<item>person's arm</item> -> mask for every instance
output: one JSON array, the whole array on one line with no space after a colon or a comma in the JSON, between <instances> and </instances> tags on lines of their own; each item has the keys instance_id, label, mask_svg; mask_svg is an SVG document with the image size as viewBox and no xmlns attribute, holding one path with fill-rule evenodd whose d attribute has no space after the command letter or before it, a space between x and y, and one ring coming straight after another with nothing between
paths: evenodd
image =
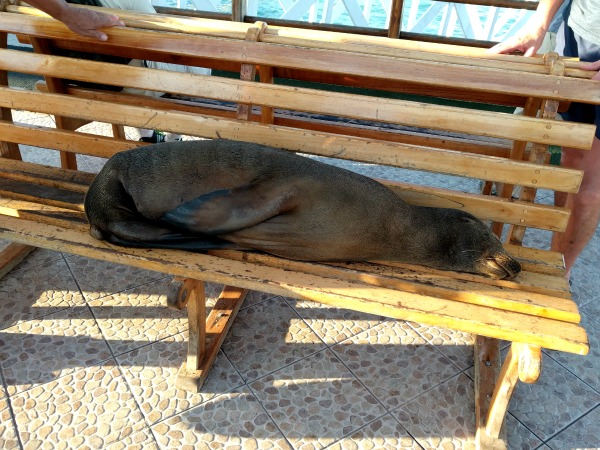
<instances>
[{"instance_id":1,"label":"person's arm","mask_svg":"<svg viewBox=\"0 0 600 450\"><path fill-rule=\"evenodd\" d=\"M104 41L107 40L107 35L99 29L114 26L124 26L124 24L117 16L87 9L74 7L63 0L27 0L27 3L43 11L58 20L62 22L72 31L83 36L99 39Z\"/></svg>"},{"instance_id":2,"label":"person's arm","mask_svg":"<svg viewBox=\"0 0 600 450\"><path fill-rule=\"evenodd\" d=\"M551 22L564 0L540 0L536 11L520 33L509 39L492 47L489 51L495 53L508 53L516 51L520 51L526 56L531 56L535 54L540 47Z\"/></svg>"},{"instance_id":3,"label":"person's arm","mask_svg":"<svg viewBox=\"0 0 600 450\"><path fill-rule=\"evenodd\" d=\"M598 72L592 77L592 80L596 80L600 81L600 60L598 60L598 61L590 63L582 64L581 68L585 70L596 71Z\"/></svg>"}]
</instances>

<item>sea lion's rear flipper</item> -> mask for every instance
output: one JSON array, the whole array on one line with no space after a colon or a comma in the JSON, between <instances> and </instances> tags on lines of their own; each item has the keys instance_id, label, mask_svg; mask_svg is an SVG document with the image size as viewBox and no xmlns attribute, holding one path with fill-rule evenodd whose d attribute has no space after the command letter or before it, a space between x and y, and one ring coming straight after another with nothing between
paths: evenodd
<instances>
[{"instance_id":1,"label":"sea lion's rear flipper","mask_svg":"<svg viewBox=\"0 0 600 450\"><path fill-rule=\"evenodd\" d=\"M221 190L208 193L189 201L166 213L161 219L179 229L192 233L200 233L214 235L229 233L256 225L279 214L289 211L295 207L297 203L296 189L292 183L275 183L260 182L253 184L229 190Z\"/></svg>"},{"instance_id":2,"label":"sea lion's rear flipper","mask_svg":"<svg viewBox=\"0 0 600 450\"><path fill-rule=\"evenodd\" d=\"M126 247L145 248L155 248L174 249L200 252L215 249L232 249L241 250L246 248L213 236L204 235L192 236L186 235L174 230L155 226L146 222L131 220L126 221L114 222L109 227L111 233L106 236L106 240L110 243Z\"/></svg>"}]
</instances>

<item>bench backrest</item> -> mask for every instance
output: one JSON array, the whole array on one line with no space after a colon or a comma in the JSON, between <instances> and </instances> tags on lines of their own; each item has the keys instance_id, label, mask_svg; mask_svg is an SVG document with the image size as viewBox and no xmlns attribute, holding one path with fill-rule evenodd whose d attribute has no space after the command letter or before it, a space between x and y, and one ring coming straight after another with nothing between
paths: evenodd
<instances>
[{"instance_id":1,"label":"bench backrest","mask_svg":"<svg viewBox=\"0 0 600 450\"><path fill-rule=\"evenodd\" d=\"M129 24L143 28L108 29L109 40L106 44L77 36L58 21L20 13L32 11L27 8L8 7L14 12L0 13L0 31L28 35L37 53L0 49L0 70L45 76L46 82L36 92L0 87L0 106L3 112L0 131L3 141L103 157L144 143L88 135L67 130L34 127L10 122L11 107L55 115L58 125L68 129L68 117L173 132L207 138L223 138L255 142L313 155L412 170L402 175L403 182L384 181L408 201L416 204L462 208L483 219L517 227L512 243L520 245L525 227L563 232L570 214L566 209L533 202L537 188L563 192L577 192L583 173L548 164L547 146L566 146L589 149L594 134L591 126L552 120L561 102L580 101L600 103L600 93L589 86L588 74L573 61L486 54L475 49L319 32L206 20L119 13ZM180 73L54 56L56 48L157 60L239 71L242 79ZM393 93L398 91L495 104L525 106L524 116L462 106L449 106L382 96L379 91ZM147 97L80 87L59 81L68 75L69 80L148 90L221 102L189 101ZM479 195L475 179L505 183L504 196ZM289 79L333 83L302 87L289 85ZM523 186L522 201L509 198L513 185ZM368 95L355 90L337 92L345 87L379 88ZM462 178L428 179L429 172ZM14 154L8 143L3 153Z\"/></svg>"}]
</instances>

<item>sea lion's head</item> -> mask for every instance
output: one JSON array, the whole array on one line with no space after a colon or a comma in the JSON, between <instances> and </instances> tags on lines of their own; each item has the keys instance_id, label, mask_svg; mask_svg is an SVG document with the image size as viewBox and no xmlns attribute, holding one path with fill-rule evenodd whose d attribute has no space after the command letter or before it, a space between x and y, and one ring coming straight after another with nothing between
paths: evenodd
<instances>
[{"instance_id":1,"label":"sea lion's head","mask_svg":"<svg viewBox=\"0 0 600 450\"><path fill-rule=\"evenodd\" d=\"M522 269L520 263L508 254L500 241L483 222L474 216L463 211L452 209L439 209L436 226L437 236L431 240L431 244L438 253L436 260L431 266L444 270L450 270L477 274L496 279L514 279Z\"/></svg>"}]
</instances>

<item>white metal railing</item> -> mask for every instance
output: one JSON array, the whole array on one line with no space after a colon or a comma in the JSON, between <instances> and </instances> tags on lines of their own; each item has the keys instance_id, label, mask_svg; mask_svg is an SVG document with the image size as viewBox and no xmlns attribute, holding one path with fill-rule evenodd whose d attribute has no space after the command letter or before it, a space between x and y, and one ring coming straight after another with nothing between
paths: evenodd
<instances>
[{"instance_id":1,"label":"white metal railing","mask_svg":"<svg viewBox=\"0 0 600 450\"><path fill-rule=\"evenodd\" d=\"M525 10L442 2L433 0L405 0L402 21L402 31L428 34L451 37L461 37L478 40L497 41L503 40L517 32L533 12ZM247 0L247 14L253 16L301 21L324 24L337 24L364 27L387 28L389 24L391 0ZM231 0L153 0L153 4L157 5L217 12L231 12Z\"/></svg>"}]
</instances>

